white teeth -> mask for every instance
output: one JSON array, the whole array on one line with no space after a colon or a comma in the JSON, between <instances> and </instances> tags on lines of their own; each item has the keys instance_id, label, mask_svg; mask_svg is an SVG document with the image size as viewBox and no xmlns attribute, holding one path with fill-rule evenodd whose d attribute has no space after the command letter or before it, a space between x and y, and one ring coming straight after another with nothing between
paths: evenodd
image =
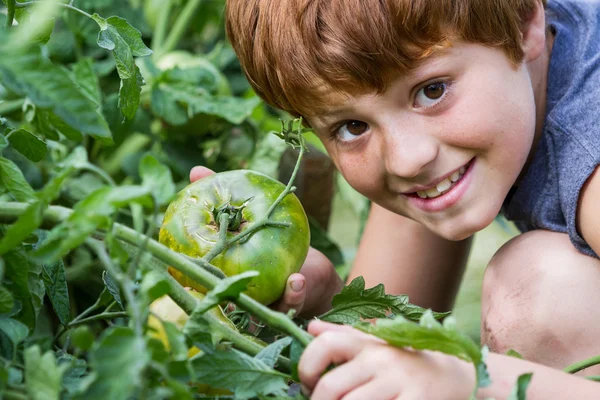
<instances>
[{"instance_id":1,"label":"white teeth","mask_svg":"<svg viewBox=\"0 0 600 400\"><path fill-rule=\"evenodd\" d=\"M425 191L418 191L417 194L420 198L427 198L427 195Z\"/></svg>"},{"instance_id":2,"label":"white teeth","mask_svg":"<svg viewBox=\"0 0 600 400\"><path fill-rule=\"evenodd\" d=\"M448 179L444 179L444 180L436 185L436 188L438 192L443 192L447 190L452 186L452 182Z\"/></svg>"},{"instance_id":3,"label":"white teeth","mask_svg":"<svg viewBox=\"0 0 600 400\"><path fill-rule=\"evenodd\" d=\"M465 173L466 170L465 167L461 167L459 170L459 172L461 175Z\"/></svg>"},{"instance_id":4,"label":"white teeth","mask_svg":"<svg viewBox=\"0 0 600 400\"><path fill-rule=\"evenodd\" d=\"M431 188L426 191L428 197L430 198L434 198L439 196L442 194L435 188Z\"/></svg>"},{"instance_id":5,"label":"white teeth","mask_svg":"<svg viewBox=\"0 0 600 400\"><path fill-rule=\"evenodd\" d=\"M460 177L461 176L459 172L460 171L457 171L451 175L450 179L452 182L456 182Z\"/></svg>"}]
</instances>

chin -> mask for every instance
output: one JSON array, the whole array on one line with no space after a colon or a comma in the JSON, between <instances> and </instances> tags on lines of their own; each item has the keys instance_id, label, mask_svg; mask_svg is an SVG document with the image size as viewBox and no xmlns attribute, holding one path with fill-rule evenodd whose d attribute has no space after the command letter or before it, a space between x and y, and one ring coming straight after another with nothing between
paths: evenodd
<instances>
[{"instance_id":1,"label":"chin","mask_svg":"<svg viewBox=\"0 0 600 400\"><path fill-rule=\"evenodd\" d=\"M468 216L464 216L459 222L453 219L445 222L446 223L441 226L434 227L437 229L432 229L436 234L447 240L454 241L460 241L466 239L490 225L494 220L497 214L491 212L484 214L472 213Z\"/></svg>"}]
</instances>

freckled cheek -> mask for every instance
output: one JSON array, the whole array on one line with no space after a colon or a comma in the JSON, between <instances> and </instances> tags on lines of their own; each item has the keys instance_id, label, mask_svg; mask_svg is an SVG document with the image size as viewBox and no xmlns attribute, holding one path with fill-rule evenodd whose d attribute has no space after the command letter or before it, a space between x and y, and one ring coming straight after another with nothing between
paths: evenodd
<instances>
[{"instance_id":1,"label":"freckled cheek","mask_svg":"<svg viewBox=\"0 0 600 400\"><path fill-rule=\"evenodd\" d=\"M384 178L381 174L375 159L370 159L366 156L346 156L337 158L334 162L340 172L351 186L360 193L370 198L377 197L377 193L383 189Z\"/></svg>"}]
</instances>

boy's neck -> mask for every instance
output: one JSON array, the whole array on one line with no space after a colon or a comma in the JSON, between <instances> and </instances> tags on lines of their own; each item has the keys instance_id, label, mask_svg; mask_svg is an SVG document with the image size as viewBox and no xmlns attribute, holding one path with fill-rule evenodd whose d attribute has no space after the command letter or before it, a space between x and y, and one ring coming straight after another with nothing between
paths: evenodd
<instances>
[{"instance_id":1,"label":"boy's neck","mask_svg":"<svg viewBox=\"0 0 600 400\"><path fill-rule=\"evenodd\" d=\"M534 98L536 106L536 126L534 138L528 158L515 184L518 185L528 168L532 160L543 131L546 114L547 80L550 60L554 39L554 35L549 29L546 38L546 49L542 55L527 64L530 75L534 93Z\"/></svg>"}]
</instances>

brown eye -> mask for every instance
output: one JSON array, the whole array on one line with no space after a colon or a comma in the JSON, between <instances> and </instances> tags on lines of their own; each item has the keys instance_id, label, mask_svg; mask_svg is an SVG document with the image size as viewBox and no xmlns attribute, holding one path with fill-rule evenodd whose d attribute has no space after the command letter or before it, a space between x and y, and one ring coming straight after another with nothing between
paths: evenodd
<instances>
[{"instance_id":1,"label":"brown eye","mask_svg":"<svg viewBox=\"0 0 600 400\"><path fill-rule=\"evenodd\" d=\"M427 86L423 88L423 94L428 98L432 100L436 100L441 98L443 95L445 91L445 84L440 82L439 83L435 83Z\"/></svg>"},{"instance_id":2,"label":"brown eye","mask_svg":"<svg viewBox=\"0 0 600 400\"><path fill-rule=\"evenodd\" d=\"M367 131L368 127L369 126L365 123L360 121L353 120L355 121L349 121L347 124L347 129L350 134L355 135L360 135Z\"/></svg>"}]
</instances>

